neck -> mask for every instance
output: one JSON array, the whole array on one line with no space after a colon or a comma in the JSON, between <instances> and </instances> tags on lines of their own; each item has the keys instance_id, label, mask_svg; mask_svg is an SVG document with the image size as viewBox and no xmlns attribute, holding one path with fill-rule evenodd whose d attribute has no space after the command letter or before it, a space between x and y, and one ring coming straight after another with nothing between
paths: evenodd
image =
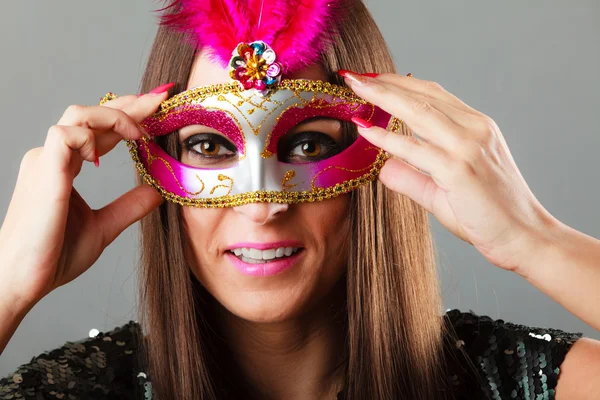
<instances>
[{"instance_id":1,"label":"neck","mask_svg":"<svg viewBox=\"0 0 600 400\"><path fill-rule=\"evenodd\" d=\"M221 329L244 381L248 384L256 398L267 399L292 399L296 400L313 399L335 399L338 392L342 389L344 369L344 335L343 314L339 312L345 306L345 294L343 290L336 289L308 312L294 319L268 323L257 323L241 319L221 307L220 314ZM346 282L342 279L340 285Z\"/></svg>"}]
</instances>

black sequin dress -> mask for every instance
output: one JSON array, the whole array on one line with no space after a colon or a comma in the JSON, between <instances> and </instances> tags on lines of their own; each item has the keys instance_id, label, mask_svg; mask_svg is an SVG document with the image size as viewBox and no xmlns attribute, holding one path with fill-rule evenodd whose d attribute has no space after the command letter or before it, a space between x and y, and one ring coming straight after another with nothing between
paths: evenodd
<instances>
[{"instance_id":1,"label":"black sequin dress","mask_svg":"<svg viewBox=\"0 0 600 400\"><path fill-rule=\"evenodd\" d=\"M448 369L456 399L553 399L561 364L571 346L583 334L566 332L548 328L539 328L515 324L456 310L447 310L444 318L448 328L456 333L456 337L448 336L447 347ZM131 321L106 333L98 332L95 336L74 342L67 342L61 347L34 357L7 377L0 379L0 399L125 399L148 400L152 399L151 379L136 360L137 340L142 333L138 323Z\"/></svg>"}]
</instances>

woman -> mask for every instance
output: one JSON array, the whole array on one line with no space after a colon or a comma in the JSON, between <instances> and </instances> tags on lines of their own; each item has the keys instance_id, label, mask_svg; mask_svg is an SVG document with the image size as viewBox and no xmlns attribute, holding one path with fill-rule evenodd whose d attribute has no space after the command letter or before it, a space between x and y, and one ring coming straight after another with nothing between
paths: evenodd
<instances>
[{"instance_id":1,"label":"woman","mask_svg":"<svg viewBox=\"0 0 600 400\"><path fill-rule=\"evenodd\" d=\"M600 329L593 303L595 276L591 262L576 257L580 249L598 250L598 244L565 228L540 205L522 180L498 129L490 118L477 112L434 84L396 74L384 41L361 1L352 1L345 19L336 20L333 45L321 49L319 61L286 75L286 79L321 81L347 85L359 96L406 123L399 126L402 135L390 135L359 116L352 116L362 137L397 157L387 160L378 177L346 193L313 202L249 202L222 208L191 207L186 193L200 191L186 187L176 198L164 189L165 181L148 179L155 157L142 146L159 105L176 93L231 81L229 69L218 66L203 46L196 51L170 23L159 30L141 88L150 95L118 97L95 107L70 107L56 126L50 129L45 146L26 154L10 208L0 233L0 263L18 273L2 281L6 307L2 307L2 348L32 306L54 289L74 279L92 265L105 247L127 226L142 218L141 310L145 335L135 322L41 357L0 382L0 394L40 393L61 398L326 398L342 397L356 399L527 398L542 394L552 398L593 398L595 388L585 386L600 370L598 343L576 334L519 326L452 310L440 319L441 306L426 211L433 213L452 233L475 246L490 262L524 276L589 324ZM142 184L102 210L93 212L71 186L84 160L95 162L124 138L137 141L129 143L146 180L170 200L165 203L154 188ZM186 166L220 169L235 166L242 154L218 128L196 123L180 125L177 136L150 132L159 146ZM315 118L304 120L281 135L276 152L280 161L303 165L308 157L332 157L350 149L356 132L345 119ZM566 235L569 252L543 251ZM47 197L43 203L27 193L30 187L41 187ZM559 267L574 260L580 268L567 276ZM290 257L289 265L254 260ZM412 141L409 126L427 141ZM549 275L558 271L563 285ZM430 177L404 163L401 159L428 173ZM371 72L369 77L347 70ZM246 161L258 155L247 151ZM286 269L271 272L273 264Z\"/></svg>"}]
</instances>

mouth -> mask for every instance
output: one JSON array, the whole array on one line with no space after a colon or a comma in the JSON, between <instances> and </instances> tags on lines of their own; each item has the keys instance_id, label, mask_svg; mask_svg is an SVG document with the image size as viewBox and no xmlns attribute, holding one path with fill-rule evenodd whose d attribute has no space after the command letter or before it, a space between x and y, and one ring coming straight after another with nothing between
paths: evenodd
<instances>
[{"instance_id":1,"label":"mouth","mask_svg":"<svg viewBox=\"0 0 600 400\"><path fill-rule=\"evenodd\" d=\"M226 256L237 270L245 275L252 276L269 276L277 274L294 265L299 258L304 254L304 248L296 246L276 247L259 249L255 247L238 247L232 248L226 251Z\"/></svg>"},{"instance_id":2,"label":"mouth","mask_svg":"<svg viewBox=\"0 0 600 400\"><path fill-rule=\"evenodd\" d=\"M241 261L250 264L259 264L273 262L289 257L301 250L301 247L280 247L271 249L261 250L254 248L242 247L228 250L229 253L234 255Z\"/></svg>"}]
</instances>

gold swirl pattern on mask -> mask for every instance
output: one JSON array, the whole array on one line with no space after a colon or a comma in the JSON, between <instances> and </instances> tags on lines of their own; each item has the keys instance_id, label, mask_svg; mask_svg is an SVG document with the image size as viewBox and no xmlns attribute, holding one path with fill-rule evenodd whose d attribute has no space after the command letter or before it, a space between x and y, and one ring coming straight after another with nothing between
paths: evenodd
<instances>
[{"instance_id":1,"label":"gold swirl pattern on mask","mask_svg":"<svg viewBox=\"0 0 600 400\"><path fill-rule=\"evenodd\" d=\"M235 95L238 96L243 100L238 101L237 105L228 99L223 96L218 97L219 100L228 103L237 110L239 114L243 117L255 136L258 136L262 126L269 116L278 110L279 107L289 100L289 98L283 101L271 101L270 105L271 104L275 104L270 111L266 108L263 109L263 111L269 111L268 113L258 125L257 127L253 126L250 121L246 116L246 114L252 114L255 109L247 111L243 111L240 107L244 104L244 100L248 100L238 94ZM271 98L265 99L264 103ZM290 98L295 97L291 96Z\"/></svg>"},{"instance_id":2,"label":"gold swirl pattern on mask","mask_svg":"<svg viewBox=\"0 0 600 400\"><path fill-rule=\"evenodd\" d=\"M273 154L273 153L267 150L263 150L260 154L260 156L264 159L266 159L274 155Z\"/></svg>"},{"instance_id":3,"label":"gold swirl pattern on mask","mask_svg":"<svg viewBox=\"0 0 600 400\"><path fill-rule=\"evenodd\" d=\"M258 109L264 111L268 111L267 107L265 107L265 103L269 102L271 104L279 105L283 105L285 101L278 101L271 98L273 96L267 96L265 97L252 93L248 96L242 95L242 92L232 94L239 98L237 105L241 107L243 105L247 103L254 107L245 112L250 115L254 113ZM258 98L259 100L258 102L254 102L254 98Z\"/></svg>"},{"instance_id":4,"label":"gold swirl pattern on mask","mask_svg":"<svg viewBox=\"0 0 600 400\"><path fill-rule=\"evenodd\" d=\"M282 191L286 191L292 188L293 187L297 186L297 184L291 184L287 182L291 181L294 178L296 174L294 170L288 170L284 175L282 182Z\"/></svg>"},{"instance_id":5,"label":"gold swirl pattern on mask","mask_svg":"<svg viewBox=\"0 0 600 400\"><path fill-rule=\"evenodd\" d=\"M202 187L199 191L195 192L191 192L185 189L180 182L177 177L174 171L168 161L161 157L156 155L152 154L148 145L149 138L144 137L142 140L145 150L148 156L147 157L148 167L150 167L152 163L156 160L160 160L171 173L176 182L180 188L182 190L186 193L194 196L199 194L203 192L205 188L205 185L201 178L196 174L195 176L199 181L202 185Z\"/></svg>"},{"instance_id":6,"label":"gold swirl pattern on mask","mask_svg":"<svg viewBox=\"0 0 600 400\"><path fill-rule=\"evenodd\" d=\"M280 117L291 108L300 108L309 105L315 108L325 108L348 104L356 106L350 111L354 112L363 105L352 102L338 102L328 103L322 98L319 105L315 100L319 92L313 92L311 100L306 100L301 96L300 91L296 90L287 98L281 101L272 100L270 96L266 98L261 98L260 104L255 104L252 100L255 95L248 97L244 97L239 93L234 93L234 95L241 99L236 104L222 95L218 97L218 101L223 101L228 103L237 110L239 114L243 117L255 136L258 136L265 121L283 105L293 98L297 98L299 101L289 106L279 114L282 114L275 119L279 121ZM259 108L264 111L268 111L268 113L256 127L252 125L246 114L251 115ZM244 111L240 108L247 102L256 108ZM264 159L273 156L271 152L265 150L261 155ZM370 121L374 112L374 106L372 106L372 111L371 116L366 120ZM267 108L263 105L268 101L271 107ZM267 137L267 142L270 138L270 131Z\"/></svg>"},{"instance_id":7,"label":"gold swirl pattern on mask","mask_svg":"<svg viewBox=\"0 0 600 400\"><path fill-rule=\"evenodd\" d=\"M342 182L328 188L320 188L310 191L285 192L264 190L231 195L220 196L215 198L189 198L180 196L166 190L159 183L147 170L139 157L134 140L126 140L132 158L141 177L148 185L154 188L167 200L180 205L185 206L207 208L218 208L231 207L260 202L284 203L291 204L319 201L329 199L349 192L363 186L376 179L378 174L388 157L383 151L379 153L376 160L372 165L371 171L357 178Z\"/></svg>"},{"instance_id":8,"label":"gold swirl pattern on mask","mask_svg":"<svg viewBox=\"0 0 600 400\"><path fill-rule=\"evenodd\" d=\"M231 178L225 175L221 174L218 175L218 180L221 181L228 180L231 182L230 185L217 185L211 189L210 194L212 195L216 189L221 188L228 188L228 192L223 196L228 196L231 192L233 190L234 180Z\"/></svg>"},{"instance_id":9,"label":"gold swirl pattern on mask","mask_svg":"<svg viewBox=\"0 0 600 400\"><path fill-rule=\"evenodd\" d=\"M348 172L355 173L361 172L370 169L372 169L373 165L377 162L377 160L372 164L371 164L366 167L359 169L350 169L343 167L331 165L318 172L311 181L311 187L313 191L320 189L315 186L315 182L320 175L332 169L340 170ZM364 149L365 151L370 150L374 150L379 151L381 155L384 151L374 146L371 146Z\"/></svg>"}]
</instances>

